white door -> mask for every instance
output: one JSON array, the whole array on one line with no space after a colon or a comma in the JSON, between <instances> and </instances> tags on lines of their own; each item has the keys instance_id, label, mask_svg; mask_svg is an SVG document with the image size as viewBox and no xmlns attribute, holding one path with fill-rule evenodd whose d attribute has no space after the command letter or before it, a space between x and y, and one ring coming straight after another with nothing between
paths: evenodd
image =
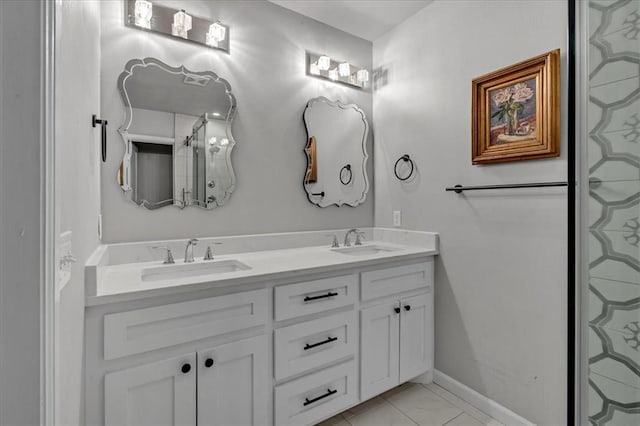
<instances>
[{"instance_id":1,"label":"white door","mask_svg":"<svg viewBox=\"0 0 640 426\"><path fill-rule=\"evenodd\" d=\"M196 353L191 354L116 372L105 375L105 426L196 426Z\"/></svg>"},{"instance_id":2,"label":"white door","mask_svg":"<svg viewBox=\"0 0 640 426\"><path fill-rule=\"evenodd\" d=\"M198 352L198 426L244 426L269 424L267 416L267 405L270 401L268 396L271 392L268 386L267 341L265 335L227 344L210 349Z\"/></svg>"},{"instance_id":3,"label":"white door","mask_svg":"<svg viewBox=\"0 0 640 426\"><path fill-rule=\"evenodd\" d=\"M432 294L424 294L401 300L400 339L400 383L413 378L433 368L433 303Z\"/></svg>"},{"instance_id":4,"label":"white door","mask_svg":"<svg viewBox=\"0 0 640 426\"><path fill-rule=\"evenodd\" d=\"M396 386L399 382L399 322L400 312L398 302L391 302L365 309L361 311L361 399L364 400Z\"/></svg>"}]
</instances>

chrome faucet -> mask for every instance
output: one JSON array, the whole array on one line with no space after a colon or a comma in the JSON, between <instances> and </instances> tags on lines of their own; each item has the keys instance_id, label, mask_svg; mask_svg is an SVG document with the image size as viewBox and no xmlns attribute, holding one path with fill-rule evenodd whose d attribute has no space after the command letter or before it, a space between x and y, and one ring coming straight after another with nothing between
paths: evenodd
<instances>
[{"instance_id":1,"label":"chrome faucet","mask_svg":"<svg viewBox=\"0 0 640 426\"><path fill-rule=\"evenodd\" d=\"M344 244L345 248L351 246L350 237L350 233L355 233L356 237L355 245L362 245L361 238L363 236L363 232L356 228L352 229L348 230L345 235Z\"/></svg>"},{"instance_id":2,"label":"chrome faucet","mask_svg":"<svg viewBox=\"0 0 640 426\"><path fill-rule=\"evenodd\" d=\"M187 244L185 251L185 255L184 262L186 263L190 263L194 262L193 246L197 245L198 240L194 238L195 239L190 239Z\"/></svg>"}]
</instances>

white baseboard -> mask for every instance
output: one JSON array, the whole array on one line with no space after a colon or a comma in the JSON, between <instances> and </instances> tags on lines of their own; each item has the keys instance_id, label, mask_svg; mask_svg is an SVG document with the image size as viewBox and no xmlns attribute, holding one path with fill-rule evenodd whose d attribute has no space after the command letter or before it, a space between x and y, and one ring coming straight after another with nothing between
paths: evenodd
<instances>
[{"instance_id":1,"label":"white baseboard","mask_svg":"<svg viewBox=\"0 0 640 426\"><path fill-rule=\"evenodd\" d=\"M438 370L434 370L433 378L433 382L475 407L502 423L508 426L537 426L529 421L491 399L481 394Z\"/></svg>"}]
</instances>

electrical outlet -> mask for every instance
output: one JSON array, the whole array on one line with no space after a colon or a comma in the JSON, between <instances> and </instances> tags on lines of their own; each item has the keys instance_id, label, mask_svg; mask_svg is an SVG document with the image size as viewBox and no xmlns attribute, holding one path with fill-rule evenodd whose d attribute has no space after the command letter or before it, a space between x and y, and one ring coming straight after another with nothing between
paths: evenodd
<instances>
[{"instance_id":1,"label":"electrical outlet","mask_svg":"<svg viewBox=\"0 0 640 426\"><path fill-rule=\"evenodd\" d=\"M396 227L400 227L401 225L402 220L401 219L401 211L393 211L393 225Z\"/></svg>"}]
</instances>

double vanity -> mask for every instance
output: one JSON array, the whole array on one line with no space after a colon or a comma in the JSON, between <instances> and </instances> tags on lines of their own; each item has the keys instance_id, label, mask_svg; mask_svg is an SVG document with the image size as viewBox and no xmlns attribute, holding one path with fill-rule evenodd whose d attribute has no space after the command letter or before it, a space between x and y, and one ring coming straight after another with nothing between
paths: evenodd
<instances>
[{"instance_id":1,"label":"double vanity","mask_svg":"<svg viewBox=\"0 0 640 426\"><path fill-rule=\"evenodd\" d=\"M312 425L411 379L430 381L433 365L433 309L434 255L438 254L437 234L373 228L364 230L362 244L343 245L341 235L318 232L261 235L180 241L105 245L98 248L86 266L86 423L93 425L197 425ZM333 248L332 239L342 242Z\"/></svg>"}]
</instances>

